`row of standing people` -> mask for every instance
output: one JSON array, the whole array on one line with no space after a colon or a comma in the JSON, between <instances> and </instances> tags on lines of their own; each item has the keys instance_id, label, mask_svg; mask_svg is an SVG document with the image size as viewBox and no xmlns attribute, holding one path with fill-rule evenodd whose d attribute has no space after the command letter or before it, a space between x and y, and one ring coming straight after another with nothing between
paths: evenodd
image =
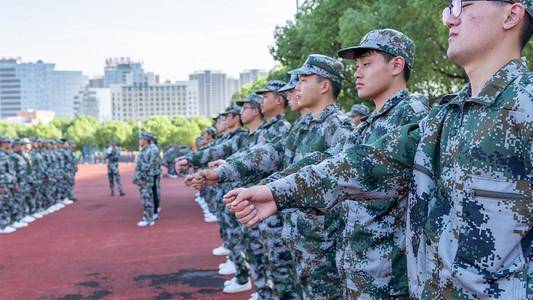
<instances>
[{"instance_id":1,"label":"row of standing people","mask_svg":"<svg viewBox=\"0 0 533 300\"><path fill-rule=\"evenodd\" d=\"M343 121L343 115L334 104L343 81L343 65L338 59L322 55L310 55L300 68L289 73L299 76L292 96L298 105L308 110L284 132L281 139L236 148L235 138L208 147L198 154L178 161L180 168L222 158L189 178L189 183L201 190L222 188L223 184L234 184L220 202L221 193L204 199L220 204L217 209L222 239L236 270L236 276L226 292L248 289L248 273L254 278L258 299L445 299L450 298L473 299L526 299L531 296L530 284L533 267L531 212L533 208L531 183L532 89L532 76L520 55L531 36L532 1L473 2L452 1L443 11L443 21L450 31L448 57L463 68L471 81L457 94L443 96L431 110L427 105L427 97L410 94L406 87L414 68L415 44L409 37L394 29L371 30L357 45L339 51L340 58L356 60L355 85L359 97L373 100L376 109L355 128ZM247 225L233 232L234 223ZM269 90L280 96L284 88ZM225 152L217 149L242 149ZM264 259L256 263L258 253Z\"/></svg>"},{"instance_id":2,"label":"row of standing people","mask_svg":"<svg viewBox=\"0 0 533 300\"><path fill-rule=\"evenodd\" d=\"M78 159L75 154L75 142L65 140L50 140L35 138L24 138L11 141L8 137L0 137L0 233L11 233L48 214L55 212L76 201L74 193L74 183L77 170Z\"/></svg>"}]
</instances>

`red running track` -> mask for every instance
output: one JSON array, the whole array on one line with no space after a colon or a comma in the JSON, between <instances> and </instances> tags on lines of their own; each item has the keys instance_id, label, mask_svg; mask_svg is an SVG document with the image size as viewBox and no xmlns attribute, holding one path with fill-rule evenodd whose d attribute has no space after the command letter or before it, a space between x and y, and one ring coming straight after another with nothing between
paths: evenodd
<instances>
[{"instance_id":1,"label":"red running track","mask_svg":"<svg viewBox=\"0 0 533 300\"><path fill-rule=\"evenodd\" d=\"M227 299L248 299L251 292L229 295L222 294L223 281L230 278L217 275L218 266L225 258L211 255L211 250L221 244L216 223L204 224L201 210L194 200L193 190L184 186L181 179L162 179L161 219L151 228L140 228L135 225L142 215L142 208L137 190L132 183L134 165L121 165L121 172L126 193L125 197L109 197L105 165L80 165L80 171L77 176L76 191L78 202L32 223L27 228L19 229L15 233L0 236L0 299Z\"/></svg>"}]
</instances>

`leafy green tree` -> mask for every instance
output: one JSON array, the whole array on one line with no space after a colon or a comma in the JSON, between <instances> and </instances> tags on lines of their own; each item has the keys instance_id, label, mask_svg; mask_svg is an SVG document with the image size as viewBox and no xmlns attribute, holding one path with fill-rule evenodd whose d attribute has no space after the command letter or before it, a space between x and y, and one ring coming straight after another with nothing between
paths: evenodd
<instances>
[{"instance_id":1,"label":"leafy green tree","mask_svg":"<svg viewBox=\"0 0 533 300\"><path fill-rule=\"evenodd\" d=\"M111 140L115 140L119 145L126 145L130 138L133 133L132 127L127 123L120 121L114 120L105 123L100 126L97 131L96 138L96 142L100 145L105 147L109 144Z\"/></svg>"},{"instance_id":2,"label":"leafy green tree","mask_svg":"<svg viewBox=\"0 0 533 300\"><path fill-rule=\"evenodd\" d=\"M168 145L173 126L171 121L169 117L165 116L156 116L149 119L142 124L143 130L148 130L152 132L157 138L159 144L164 145Z\"/></svg>"},{"instance_id":3,"label":"leafy green tree","mask_svg":"<svg viewBox=\"0 0 533 300\"><path fill-rule=\"evenodd\" d=\"M27 133L28 136L33 136L41 138L50 139L58 139L63 137L63 135L61 131L54 126L50 124L44 124L40 123L32 127Z\"/></svg>"},{"instance_id":4,"label":"leafy green tree","mask_svg":"<svg viewBox=\"0 0 533 300\"><path fill-rule=\"evenodd\" d=\"M66 136L70 139L74 140L79 146L87 146L96 145L97 143L96 135L99 125L98 121L94 117L88 116L83 116L76 118L68 128L66 132Z\"/></svg>"}]
</instances>

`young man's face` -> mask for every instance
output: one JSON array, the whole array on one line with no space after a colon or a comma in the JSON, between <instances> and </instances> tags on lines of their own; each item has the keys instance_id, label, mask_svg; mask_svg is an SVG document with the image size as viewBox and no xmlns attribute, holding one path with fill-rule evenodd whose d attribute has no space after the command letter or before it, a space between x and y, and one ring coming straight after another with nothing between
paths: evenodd
<instances>
[{"instance_id":1,"label":"young man's face","mask_svg":"<svg viewBox=\"0 0 533 300\"><path fill-rule=\"evenodd\" d=\"M222 132L226 129L226 125L225 118L224 116L220 116L217 120L215 126L217 130L218 133Z\"/></svg>"},{"instance_id":2,"label":"young man's face","mask_svg":"<svg viewBox=\"0 0 533 300\"><path fill-rule=\"evenodd\" d=\"M255 106L249 103L244 103L241 110L241 117L243 124L247 124L251 122L259 115L258 110Z\"/></svg>"},{"instance_id":3,"label":"young man's face","mask_svg":"<svg viewBox=\"0 0 533 300\"><path fill-rule=\"evenodd\" d=\"M318 76L319 75L300 75L298 84L296 85L295 90L296 95L299 99L299 105L302 107L308 108L312 107L317 104L320 100L322 93L322 88L324 81L320 82Z\"/></svg>"},{"instance_id":4,"label":"young man's face","mask_svg":"<svg viewBox=\"0 0 533 300\"><path fill-rule=\"evenodd\" d=\"M226 116L226 126L229 128L231 128L237 125L239 121L239 117L236 115L229 114L227 115Z\"/></svg>"},{"instance_id":5,"label":"young man's face","mask_svg":"<svg viewBox=\"0 0 533 300\"><path fill-rule=\"evenodd\" d=\"M20 148L22 148L20 144L14 144L16 145L12 145L12 150L15 152L19 152L23 149Z\"/></svg>"},{"instance_id":6,"label":"young man's face","mask_svg":"<svg viewBox=\"0 0 533 300\"><path fill-rule=\"evenodd\" d=\"M447 55L452 61L462 67L474 58L478 57L480 53L486 52L499 42L499 38L503 32L502 23L505 19L506 14L506 10L501 8L499 3L494 3L490 1L463 1L462 7L462 11L459 17L451 16L447 19L446 24L449 30L449 34Z\"/></svg>"},{"instance_id":7,"label":"young man's face","mask_svg":"<svg viewBox=\"0 0 533 300\"><path fill-rule=\"evenodd\" d=\"M149 144L148 140L147 140L143 138L142 138L140 139L139 140L139 146L143 148L148 146Z\"/></svg>"},{"instance_id":8,"label":"young man's face","mask_svg":"<svg viewBox=\"0 0 533 300\"><path fill-rule=\"evenodd\" d=\"M262 112L267 114L275 109L276 109L276 107L280 105L280 100L281 102L280 96L273 92L267 92L262 95L261 108Z\"/></svg>"},{"instance_id":9,"label":"young man's face","mask_svg":"<svg viewBox=\"0 0 533 300\"><path fill-rule=\"evenodd\" d=\"M388 89L392 83L393 79L393 69L392 62L386 62L384 57L380 52L373 51L357 59L357 69L355 73L356 89L359 97L365 99L371 99L382 93Z\"/></svg>"},{"instance_id":10,"label":"young man's face","mask_svg":"<svg viewBox=\"0 0 533 300\"><path fill-rule=\"evenodd\" d=\"M294 111L299 111L300 107L298 99L296 94L295 89L291 89L293 90L288 91L287 96L288 100L288 104L291 110Z\"/></svg>"},{"instance_id":11,"label":"young man's face","mask_svg":"<svg viewBox=\"0 0 533 300\"><path fill-rule=\"evenodd\" d=\"M355 125L357 125L361 123L361 121L362 115L357 114L353 116L352 115L352 120Z\"/></svg>"}]
</instances>

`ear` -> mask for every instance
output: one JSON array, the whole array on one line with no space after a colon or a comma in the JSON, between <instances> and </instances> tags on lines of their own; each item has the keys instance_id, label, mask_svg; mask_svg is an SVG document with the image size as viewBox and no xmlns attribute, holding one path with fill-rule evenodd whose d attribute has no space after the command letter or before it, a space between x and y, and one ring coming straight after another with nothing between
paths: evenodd
<instances>
[{"instance_id":1,"label":"ear","mask_svg":"<svg viewBox=\"0 0 533 300\"><path fill-rule=\"evenodd\" d=\"M325 79L320 82L320 90L321 94L327 94L328 92L328 91L332 90L331 80L325 80Z\"/></svg>"},{"instance_id":2,"label":"ear","mask_svg":"<svg viewBox=\"0 0 533 300\"><path fill-rule=\"evenodd\" d=\"M504 30L510 30L521 24L521 23L525 16L525 10L523 5L519 3L514 3L508 7L505 11L507 12L505 19L502 25Z\"/></svg>"},{"instance_id":3,"label":"ear","mask_svg":"<svg viewBox=\"0 0 533 300\"><path fill-rule=\"evenodd\" d=\"M392 74L393 76L397 76L403 74L403 71L406 65L405 64L405 60L404 58L400 56L395 56L389 63L389 64L391 67Z\"/></svg>"}]
</instances>

